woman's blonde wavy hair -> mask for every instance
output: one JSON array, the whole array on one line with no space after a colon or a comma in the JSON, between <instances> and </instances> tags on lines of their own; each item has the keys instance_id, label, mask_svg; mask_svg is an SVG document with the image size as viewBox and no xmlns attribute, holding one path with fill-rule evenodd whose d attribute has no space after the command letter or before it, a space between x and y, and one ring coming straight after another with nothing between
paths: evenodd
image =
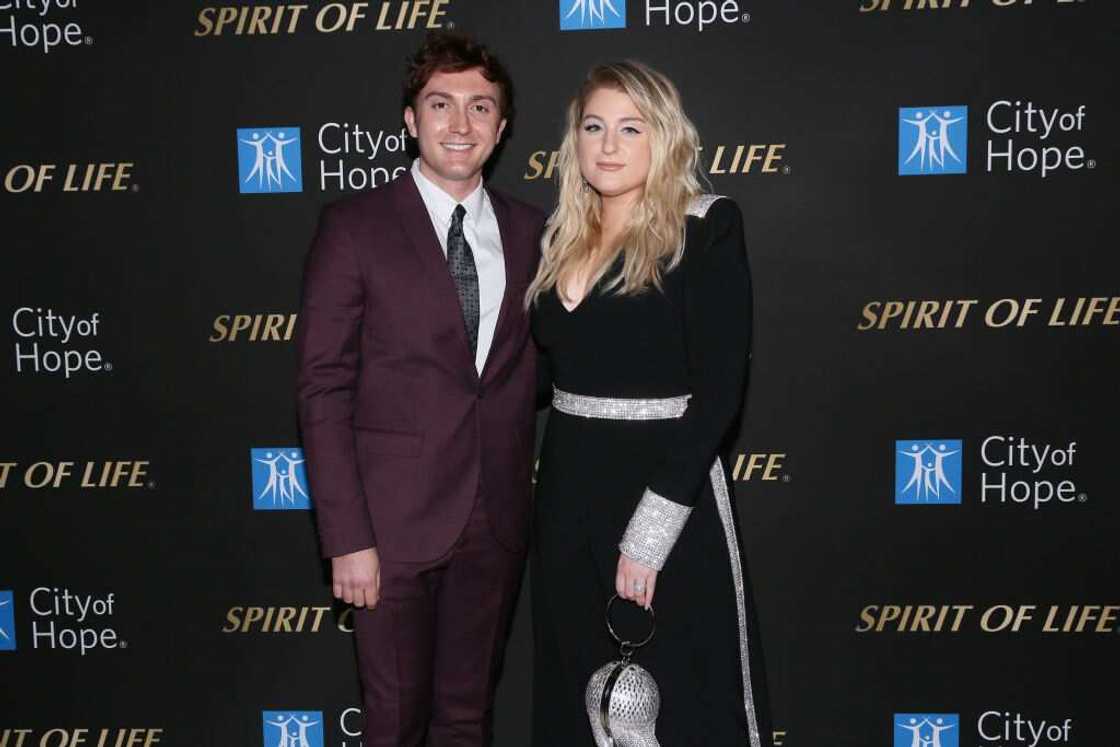
<instances>
[{"instance_id":1,"label":"woman's blonde wavy hair","mask_svg":"<svg viewBox=\"0 0 1120 747\"><path fill-rule=\"evenodd\" d=\"M557 160L559 202L549 219L542 241L542 259L536 276L526 292L525 307L532 305L540 295L564 282L597 251L601 230L601 197L583 181L577 154L577 139L587 100L599 88L611 88L627 94L649 127L651 154L650 168L644 189L617 244L604 250L599 266L586 283L588 293L622 254L624 259L620 272L604 284L603 291L634 295L652 287L660 289L662 274L679 264L684 250L686 215L689 204L702 190L697 173L699 138L697 130L685 114L678 91L667 77L643 64L632 60L594 66L568 107L566 129Z\"/></svg>"}]
</instances>

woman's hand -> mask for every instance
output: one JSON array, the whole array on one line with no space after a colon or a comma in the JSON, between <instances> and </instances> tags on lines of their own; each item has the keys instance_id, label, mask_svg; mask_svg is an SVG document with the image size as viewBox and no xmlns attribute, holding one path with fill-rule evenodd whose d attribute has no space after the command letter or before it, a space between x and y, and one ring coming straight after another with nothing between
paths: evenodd
<instances>
[{"instance_id":1,"label":"woman's hand","mask_svg":"<svg viewBox=\"0 0 1120 747\"><path fill-rule=\"evenodd\" d=\"M620 554L616 574L616 592L621 598L630 600L648 610L652 605L658 572L630 558L624 554Z\"/></svg>"}]
</instances>

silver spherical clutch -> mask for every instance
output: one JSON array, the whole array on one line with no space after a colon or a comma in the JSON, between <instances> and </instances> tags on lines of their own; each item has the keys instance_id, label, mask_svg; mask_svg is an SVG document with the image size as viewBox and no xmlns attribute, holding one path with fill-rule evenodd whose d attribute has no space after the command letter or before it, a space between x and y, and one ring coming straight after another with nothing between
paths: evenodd
<instances>
[{"instance_id":1,"label":"silver spherical clutch","mask_svg":"<svg viewBox=\"0 0 1120 747\"><path fill-rule=\"evenodd\" d=\"M652 608L650 634L642 641L637 643L621 640L616 634L610 621L610 611L617 595L607 603L607 627L620 648L620 658L601 667L590 678L585 695L585 703L596 747L660 747L656 737L656 721L660 706L660 693L656 682L648 671L630 661L634 652L652 639L654 632Z\"/></svg>"}]
</instances>

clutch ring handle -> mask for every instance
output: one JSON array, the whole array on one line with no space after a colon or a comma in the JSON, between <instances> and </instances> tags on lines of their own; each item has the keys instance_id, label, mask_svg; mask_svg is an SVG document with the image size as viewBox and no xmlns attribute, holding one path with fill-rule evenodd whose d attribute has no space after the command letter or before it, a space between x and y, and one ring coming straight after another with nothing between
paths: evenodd
<instances>
[{"instance_id":1,"label":"clutch ring handle","mask_svg":"<svg viewBox=\"0 0 1120 747\"><path fill-rule=\"evenodd\" d=\"M616 592L608 602L606 609L606 621L608 630L611 636L619 646L621 655L624 661L628 662L634 652L648 644L653 638L656 631L656 621L652 606L646 609L650 617L650 629L647 636L639 642L633 642L621 639L613 627L611 620L611 611L616 600L621 599Z\"/></svg>"}]
</instances>

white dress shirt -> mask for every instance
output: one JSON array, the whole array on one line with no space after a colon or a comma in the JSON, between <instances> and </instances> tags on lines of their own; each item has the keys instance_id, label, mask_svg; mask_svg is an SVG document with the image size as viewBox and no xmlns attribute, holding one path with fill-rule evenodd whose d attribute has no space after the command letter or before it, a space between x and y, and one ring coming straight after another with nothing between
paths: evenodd
<instances>
[{"instance_id":1,"label":"white dress shirt","mask_svg":"<svg viewBox=\"0 0 1120 747\"><path fill-rule=\"evenodd\" d=\"M445 258L447 253L447 239L455 207L461 203L466 211L463 221L464 235L473 252L479 283L480 315L475 363L476 369L481 375L494 336L498 315L505 289L505 266L498 222L490 200L481 182L471 194L459 202L423 174L417 158L412 165L411 172L431 220Z\"/></svg>"}]
</instances>

